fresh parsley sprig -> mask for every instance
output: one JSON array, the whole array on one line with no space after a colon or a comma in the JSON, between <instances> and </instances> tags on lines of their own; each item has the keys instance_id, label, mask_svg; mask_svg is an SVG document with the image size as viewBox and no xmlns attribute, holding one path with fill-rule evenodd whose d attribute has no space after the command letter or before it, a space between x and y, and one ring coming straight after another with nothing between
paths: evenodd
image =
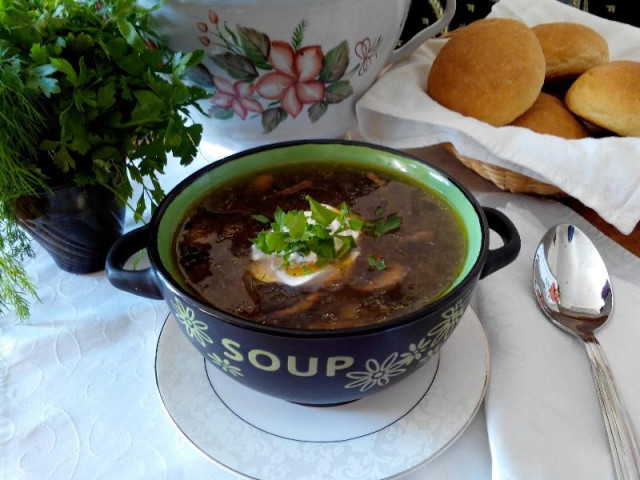
<instances>
[{"instance_id":1,"label":"fresh parsley sprig","mask_svg":"<svg viewBox=\"0 0 640 480\"><path fill-rule=\"evenodd\" d=\"M204 52L171 52L148 24L152 10L139 5L136 0L0 0L0 315L11 306L24 321L30 312L27 297L32 296L33 287L20 261L31 253L23 232L18 227L15 202L20 196L46 191L61 185L102 185L115 193L123 204L130 204L137 221L149 207L153 210L164 196L158 177L173 157L183 165L189 165L197 155L203 127L191 121L189 115L208 94L202 87L189 85L184 78L188 69L200 63ZM140 196L131 202L135 183L142 187Z\"/></svg>"},{"instance_id":2,"label":"fresh parsley sprig","mask_svg":"<svg viewBox=\"0 0 640 480\"><path fill-rule=\"evenodd\" d=\"M147 207L155 208L164 195L157 178L173 155L185 166L195 158L203 127L189 121L189 107L199 109L198 101L208 97L205 89L185 83L184 77L188 69L200 63L204 52L170 52L148 24L151 11L137 4L135 0L0 0L0 56L19 61L24 91L43 120L36 145L39 152L35 155L26 149L16 161L35 166L41 174L41 182L51 187L60 182L72 182L78 185L101 184L115 191L124 204L133 194L133 184L140 184L143 190L135 205L135 218L140 220Z\"/></svg>"}]
</instances>

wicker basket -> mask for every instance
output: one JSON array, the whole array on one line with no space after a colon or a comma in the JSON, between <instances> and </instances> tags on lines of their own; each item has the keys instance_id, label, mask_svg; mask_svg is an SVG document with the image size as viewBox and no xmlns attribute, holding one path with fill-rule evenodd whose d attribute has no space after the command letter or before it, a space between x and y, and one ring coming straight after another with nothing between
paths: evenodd
<instances>
[{"instance_id":1,"label":"wicker basket","mask_svg":"<svg viewBox=\"0 0 640 480\"><path fill-rule=\"evenodd\" d=\"M460 155L453 146L448 146L450 151L458 158L461 163L478 174L493 183L501 189L517 193L522 193L535 194L547 196L567 196L563 191L554 186L513 171L500 167L488 164L481 161Z\"/></svg>"}]
</instances>

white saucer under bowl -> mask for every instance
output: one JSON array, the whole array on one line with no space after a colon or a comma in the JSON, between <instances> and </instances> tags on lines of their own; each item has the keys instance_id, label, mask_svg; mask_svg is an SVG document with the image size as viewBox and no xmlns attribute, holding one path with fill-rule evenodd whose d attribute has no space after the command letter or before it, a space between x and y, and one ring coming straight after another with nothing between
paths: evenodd
<instances>
[{"instance_id":1,"label":"white saucer under bowl","mask_svg":"<svg viewBox=\"0 0 640 480\"><path fill-rule=\"evenodd\" d=\"M489 361L488 347L482 326L472 309L468 308L460 323L441 351L440 356L404 380L386 390L345 405L330 407L312 407L297 405L253 391L230 378L227 373L208 362L193 348L179 329L172 315L168 316L159 338L156 357L156 381L161 398L167 412L180 431L204 454L219 466L244 478L267 480L283 479L308 480L322 479L377 480L394 478L427 463L453 443L469 424L479 409L488 383Z\"/></svg>"}]
</instances>

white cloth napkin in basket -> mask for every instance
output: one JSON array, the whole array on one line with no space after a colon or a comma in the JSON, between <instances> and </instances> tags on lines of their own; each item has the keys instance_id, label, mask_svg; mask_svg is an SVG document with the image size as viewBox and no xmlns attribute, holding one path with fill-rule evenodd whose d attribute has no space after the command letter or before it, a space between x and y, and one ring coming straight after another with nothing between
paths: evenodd
<instances>
[{"instance_id":1,"label":"white cloth napkin in basket","mask_svg":"<svg viewBox=\"0 0 640 480\"><path fill-rule=\"evenodd\" d=\"M608 267L614 296L614 310L610 319L596 334L608 358L621 395L636 429L640 428L640 311L640 260L621 248L569 210L551 201L545 202L524 196L494 194L481 199L482 204L497 206L514 222L522 238L522 251L515 262L478 282L472 303L485 329L491 353L491 378L485 402L486 419L492 459L492 480L595 480L614 479L614 474L605 429L585 348L581 341L550 323L538 308L532 288L532 266L535 249L544 232L555 223L574 223L586 233L598 247Z\"/></svg>"},{"instance_id":2,"label":"white cloth napkin in basket","mask_svg":"<svg viewBox=\"0 0 640 480\"><path fill-rule=\"evenodd\" d=\"M640 138L616 137L567 140L549 135L540 134L518 127L495 127L470 117L466 117L443 107L425 94L426 82L431 64L446 40L434 39L426 42L410 57L388 70L356 104L356 111L362 136L368 141L396 148L416 148L450 141L461 155L524 174L553 185L597 211L604 219L626 234L631 232L640 219ZM518 19L531 26L542 23L562 21L578 22L589 26L605 37L609 44L611 60L629 60L640 61L640 29L604 19L563 4L556 0L502 0L495 4L489 16Z\"/></svg>"}]
</instances>

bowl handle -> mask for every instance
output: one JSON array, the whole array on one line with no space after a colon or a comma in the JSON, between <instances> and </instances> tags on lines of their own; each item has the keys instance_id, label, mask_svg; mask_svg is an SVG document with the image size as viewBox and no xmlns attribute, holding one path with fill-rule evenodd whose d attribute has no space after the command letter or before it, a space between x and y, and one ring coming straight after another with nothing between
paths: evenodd
<instances>
[{"instance_id":1,"label":"bowl handle","mask_svg":"<svg viewBox=\"0 0 640 480\"><path fill-rule=\"evenodd\" d=\"M157 282L156 277L155 270L151 267L139 270L125 270L124 267L126 263L133 254L145 248L148 243L149 237L149 226L146 225L129 232L117 239L111 248L106 259L106 269L107 277L110 283L117 288L140 296L155 299L162 299L163 296Z\"/></svg>"},{"instance_id":2,"label":"bowl handle","mask_svg":"<svg viewBox=\"0 0 640 480\"><path fill-rule=\"evenodd\" d=\"M445 9L441 17L433 24L422 30L411 38L411 39L402 46L394 50L391 54L387 63L389 64L394 63L413 53L420 45L430 38L443 31L448 26L454 15L456 7L456 0L446 0Z\"/></svg>"},{"instance_id":3,"label":"bowl handle","mask_svg":"<svg viewBox=\"0 0 640 480\"><path fill-rule=\"evenodd\" d=\"M488 256L479 278L481 279L513 262L517 257L521 248L521 240L515 225L501 212L496 209L488 207L482 207L486 217L489 228L497 233L503 241L503 246L488 251Z\"/></svg>"}]
</instances>

